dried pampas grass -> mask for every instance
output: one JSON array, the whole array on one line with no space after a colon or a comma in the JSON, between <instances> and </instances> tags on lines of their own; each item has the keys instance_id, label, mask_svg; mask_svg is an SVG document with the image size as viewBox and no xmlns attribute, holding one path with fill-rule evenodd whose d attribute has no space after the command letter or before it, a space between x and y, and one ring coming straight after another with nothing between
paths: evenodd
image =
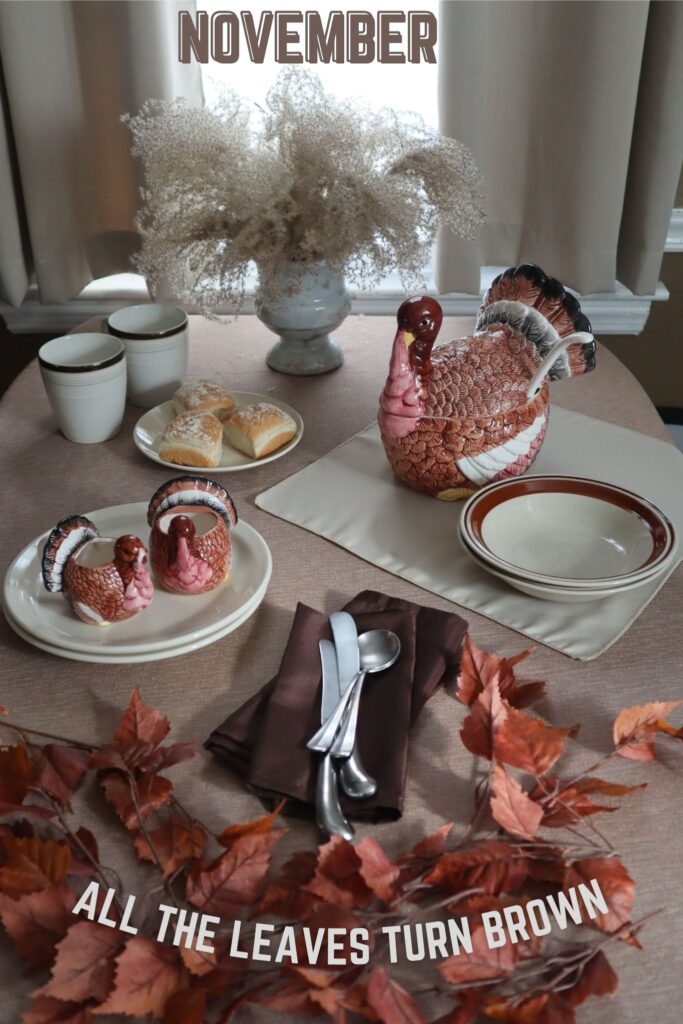
<instances>
[{"instance_id":1,"label":"dried pampas grass","mask_svg":"<svg viewBox=\"0 0 683 1024\"><path fill-rule=\"evenodd\" d=\"M148 102L137 116L127 119L134 141L133 152L143 160L147 181L138 225L144 242L136 264L153 288L167 282L179 300L196 305L208 317L224 306L240 309L250 263L257 263L262 290L284 262L303 268L320 261L358 287L371 287L389 272L398 270L406 287L416 286L441 223L462 237L473 238L483 218L480 177L471 154L464 145L428 129L418 117L387 110L374 111L326 94L316 74L295 67L282 72L261 109L228 91L213 109L195 109L178 100L172 103Z\"/></svg>"}]
</instances>

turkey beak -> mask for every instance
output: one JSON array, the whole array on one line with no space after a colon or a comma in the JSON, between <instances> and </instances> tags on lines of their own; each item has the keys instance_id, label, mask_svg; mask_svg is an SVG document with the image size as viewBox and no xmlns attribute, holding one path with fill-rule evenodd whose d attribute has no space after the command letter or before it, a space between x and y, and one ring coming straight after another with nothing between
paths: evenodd
<instances>
[{"instance_id":1,"label":"turkey beak","mask_svg":"<svg viewBox=\"0 0 683 1024\"><path fill-rule=\"evenodd\" d=\"M408 350L414 341L414 336L411 332L404 330L403 333L403 340L405 345Z\"/></svg>"}]
</instances>

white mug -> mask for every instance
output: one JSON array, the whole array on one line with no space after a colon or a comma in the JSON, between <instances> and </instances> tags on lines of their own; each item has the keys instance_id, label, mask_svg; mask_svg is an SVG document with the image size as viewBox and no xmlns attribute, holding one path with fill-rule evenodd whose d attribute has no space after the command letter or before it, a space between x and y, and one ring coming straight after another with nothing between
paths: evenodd
<instances>
[{"instance_id":1,"label":"white mug","mask_svg":"<svg viewBox=\"0 0 683 1024\"><path fill-rule=\"evenodd\" d=\"M185 379L188 360L188 322L186 313L178 307L151 303L121 308L111 314L107 321L107 330L122 341L125 346L127 359L128 401L143 408L149 408L171 399Z\"/></svg>"},{"instance_id":2,"label":"white mug","mask_svg":"<svg viewBox=\"0 0 683 1024\"><path fill-rule=\"evenodd\" d=\"M45 343L39 350L38 357L41 375L52 409L63 433L69 440L79 443L98 443L114 437L121 429L125 409L126 387L126 359L124 346L120 340L103 333L84 332L60 337Z\"/></svg>"}]
</instances>

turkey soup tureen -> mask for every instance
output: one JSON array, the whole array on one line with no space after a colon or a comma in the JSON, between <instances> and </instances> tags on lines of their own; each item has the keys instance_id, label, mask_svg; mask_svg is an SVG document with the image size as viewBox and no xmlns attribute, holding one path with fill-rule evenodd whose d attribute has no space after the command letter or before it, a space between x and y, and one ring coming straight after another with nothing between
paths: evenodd
<instances>
[{"instance_id":1,"label":"turkey soup tureen","mask_svg":"<svg viewBox=\"0 0 683 1024\"><path fill-rule=\"evenodd\" d=\"M484 297L473 335L433 348L442 322L442 309L434 297L422 296L406 299L397 312L398 327L392 350L389 372L381 397L378 420L385 451L396 476L411 487L443 500L463 499L489 483L525 473L540 448L548 423L548 381L584 374L595 366L595 342L588 321L574 296L532 264L511 268L497 277Z\"/></svg>"}]
</instances>

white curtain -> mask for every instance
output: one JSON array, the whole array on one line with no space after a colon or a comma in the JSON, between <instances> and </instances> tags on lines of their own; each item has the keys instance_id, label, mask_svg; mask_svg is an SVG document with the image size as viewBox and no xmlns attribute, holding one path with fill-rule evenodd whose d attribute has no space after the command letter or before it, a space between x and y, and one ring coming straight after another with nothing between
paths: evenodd
<instances>
[{"instance_id":1,"label":"white curtain","mask_svg":"<svg viewBox=\"0 0 683 1024\"><path fill-rule=\"evenodd\" d=\"M180 64L177 59L177 11L194 6L186 0L91 2L0 2L0 301L19 306L34 276L43 302L63 302L78 294L91 279L130 270L130 257L138 244L134 224L141 174L130 154L130 137L120 115L136 112L147 98L172 99L180 95L199 106L203 101L200 66Z\"/></svg>"},{"instance_id":2,"label":"white curtain","mask_svg":"<svg viewBox=\"0 0 683 1024\"><path fill-rule=\"evenodd\" d=\"M569 2L465 2L446 0L440 6L439 97L441 131L469 144L484 175L487 219L476 242L465 242L444 231L439 240L436 278L441 292L479 292L479 267L532 261L582 293L612 291L616 278L640 295L654 292L683 156L683 3L660 0Z\"/></svg>"}]
</instances>

